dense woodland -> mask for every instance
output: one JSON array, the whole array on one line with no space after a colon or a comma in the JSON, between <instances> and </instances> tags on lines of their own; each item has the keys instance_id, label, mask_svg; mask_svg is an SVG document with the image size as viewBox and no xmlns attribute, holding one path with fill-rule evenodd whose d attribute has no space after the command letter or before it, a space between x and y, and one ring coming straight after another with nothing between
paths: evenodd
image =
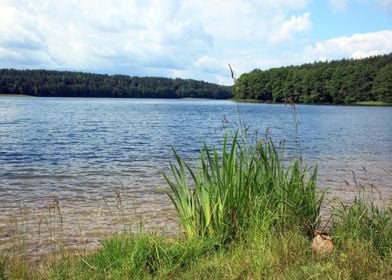
<instances>
[{"instance_id":1,"label":"dense woodland","mask_svg":"<svg viewBox=\"0 0 392 280\"><path fill-rule=\"evenodd\" d=\"M301 103L316 103L347 104L364 101L380 101L386 103L392 103L392 54L372 57L358 60L343 60L327 62L319 62L297 66L282 67L265 70L256 69L249 73L244 74L238 79L233 87L223 86L196 80L182 79L173 79L158 77L133 77L122 75L106 75L76 72L68 72L41 70L22 70L6 69L0 70L0 94L23 94L37 96L90 97L125 97L148 98L182 98L186 97L201 98L227 99L231 97L238 99L251 99L269 102L284 102L288 99Z\"/></svg>"},{"instance_id":2,"label":"dense woodland","mask_svg":"<svg viewBox=\"0 0 392 280\"><path fill-rule=\"evenodd\" d=\"M239 99L254 99L264 101L279 102L283 102L288 98L292 98L295 102L306 103L320 103L347 104L364 101L379 101L387 103L392 103L392 53L387 55L373 57L357 60L343 60L327 62L318 62L311 64L306 64L299 66L293 66L270 69L264 71L256 69L249 73L243 74L237 81L233 91L234 98Z\"/></svg>"},{"instance_id":3,"label":"dense woodland","mask_svg":"<svg viewBox=\"0 0 392 280\"><path fill-rule=\"evenodd\" d=\"M226 99L231 97L231 88L201 81L185 79L173 79L157 77L133 77L122 75L106 75L75 72L67 72L40 70L22 70L4 69L0 71L0 94L21 94L37 96L81 97L123 97L146 98L182 98L186 97L199 98L203 98Z\"/></svg>"}]
</instances>

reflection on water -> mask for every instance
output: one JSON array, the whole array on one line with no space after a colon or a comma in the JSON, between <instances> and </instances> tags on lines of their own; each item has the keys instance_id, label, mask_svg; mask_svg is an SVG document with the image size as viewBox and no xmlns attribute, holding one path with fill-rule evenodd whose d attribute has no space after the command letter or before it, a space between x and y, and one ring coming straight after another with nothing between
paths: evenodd
<instances>
[{"instance_id":1,"label":"reflection on water","mask_svg":"<svg viewBox=\"0 0 392 280\"><path fill-rule=\"evenodd\" d=\"M124 220L115 225L119 218L118 193L114 190L121 189L123 203L127 203L126 213L134 225L142 215L145 227L157 228L173 234L177 229L172 208L160 190L165 187L161 174L168 170L168 162L171 158L171 146L175 146L179 153L190 162L196 161L202 139L219 147L226 127L234 127L241 119L250 126L250 131L264 132L268 128L275 141L285 139L287 156L293 155L299 146L295 139L298 134L304 160L311 164L318 163L320 188L329 187L330 197L334 196L350 200L355 194L352 171L359 180L373 183L386 199L392 194L392 182L392 107L354 107L297 105L298 133L295 128L292 111L283 105L249 104L237 104L229 101L191 100L124 99L32 98L0 97L0 239L3 244L12 238L10 216L22 216L19 211L23 208L32 228L36 228L31 237L39 237L37 225L43 225L50 207L58 200L62 209L64 235L70 243L82 236L89 242L95 243L103 235L120 229Z\"/></svg>"}]
</instances>

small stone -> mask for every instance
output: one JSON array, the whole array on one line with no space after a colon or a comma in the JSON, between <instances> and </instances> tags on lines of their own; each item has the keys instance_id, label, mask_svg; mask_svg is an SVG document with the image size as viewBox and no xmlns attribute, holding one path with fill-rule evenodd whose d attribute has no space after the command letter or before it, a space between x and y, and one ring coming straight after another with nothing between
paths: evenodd
<instances>
[{"instance_id":1,"label":"small stone","mask_svg":"<svg viewBox=\"0 0 392 280\"><path fill-rule=\"evenodd\" d=\"M323 231L316 230L315 232L315 236L312 242L312 249L317 252L321 254L329 254L333 249L334 245L332 241L332 238L325 232L321 232Z\"/></svg>"}]
</instances>

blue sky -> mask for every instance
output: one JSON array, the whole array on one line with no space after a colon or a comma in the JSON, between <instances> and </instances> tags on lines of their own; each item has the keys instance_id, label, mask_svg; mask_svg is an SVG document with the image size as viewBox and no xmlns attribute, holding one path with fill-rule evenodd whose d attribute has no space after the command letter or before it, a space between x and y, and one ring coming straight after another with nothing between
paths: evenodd
<instances>
[{"instance_id":1,"label":"blue sky","mask_svg":"<svg viewBox=\"0 0 392 280\"><path fill-rule=\"evenodd\" d=\"M323 1L297 0L165 0L69 0L65 1L51 0L0 0L0 68L74 70L100 73L190 78L225 84L232 84L227 65L230 63L238 76L255 68L264 69L286 65L294 65L316 61L346 58L358 58L392 52L392 0L327 0Z\"/></svg>"}]
</instances>

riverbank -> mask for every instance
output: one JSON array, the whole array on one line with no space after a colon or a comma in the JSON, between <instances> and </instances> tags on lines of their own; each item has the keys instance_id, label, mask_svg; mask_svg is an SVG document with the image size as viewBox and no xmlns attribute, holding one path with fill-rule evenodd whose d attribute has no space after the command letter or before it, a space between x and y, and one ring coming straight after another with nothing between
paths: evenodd
<instances>
[{"instance_id":1,"label":"riverbank","mask_svg":"<svg viewBox=\"0 0 392 280\"><path fill-rule=\"evenodd\" d=\"M351 233L345 235L329 254L320 254L311 249L311 240L296 231L287 231L277 234L267 233L256 227L245 235L238 241L229 245L223 245L215 240L203 239L186 240L182 238L174 239L167 239L151 234L117 235L104 240L102 248L95 252L86 254L71 252L64 252L55 256L50 256L45 263L41 263L36 267L20 259L13 262L3 261L2 270L3 279L71 279L307 279L311 277L315 279L390 279L391 272L391 254L380 253L370 240L361 239L355 236L354 231L359 229L351 228Z\"/></svg>"},{"instance_id":2,"label":"riverbank","mask_svg":"<svg viewBox=\"0 0 392 280\"><path fill-rule=\"evenodd\" d=\"M354 105L369 106L392 106L392 103L388 103L380 101L365 101L361 102L355 102Z\"/></svg>"},{"instance_id":3,"label":"riverbank","mask_svg":"<svg viewBox=\"0 0 392 280\"><path fill-rule=\"evenodd\" d=\"M388 107L392 106L392 103L388 103L380 101L360 101L362 102L346 103L339 104L329 103L295 103L301 105L319 105L340 106L375 106ZM23 94L1 94L0 92L0 97L48 97L73 98L110 98L117 99L121 98L128 99L155 99L157 98L123 97L95 97L79 96L81 97L74 96L70 97L58 96L39 96ZM256 99L241 99L230 98L226 99L220 99L238 103L246 103L267 104L277 105L286 104L283 102L264 101ZM209 98L187 97L175 97L171 98L160 98L163 99L175 99L189 101L202 101L215 100L217 99Z\"/></svg>"},{"instance_id":4,"label":"riverbank","mask_svg":"<svg viewBox=\"0 0 392 280\"><path fill-rule=\"evenodd\" d=\"M358 197L350 204L337 204L329 221L320 224L320 209L324 196L316 190L317 169L302 166L301 159L296 159L289 165L283 165L280 155L268 139L255 147L247 146L236 135L229 139L225 138L222 152L203 146L200 157L201 167L196 172L175 153L176 163L171 165L172 173L164 177L171 189L166 191L176 209L181 228L178 238L168 238L155 233L144 231L141 225L137 231L126 231L104 239L98 251L68 250L61 242L63 236L59 235L59 243L55 243L51 254L35 263L16 251L1 258L0 267L0 278L7 279L243 279L306 279L310 277L318 279L388 279L392 272L392 207L377 208L365 190L369 187L358 182ZM327 249L322 249L312 240L316 229L324 230L328 225L330 237L319 237L333 242ZM60 207L55 204L52 213L58 215L60 227L63 218ZM187 178L193 181L190 189Z\"/></svg>"},{"instance_id":5,"label":"riverbank","mask_svg":"<svg viewBox=\"0 0 392 280\"><path fill-rule=\"evenodd\" d=\"M34 96L22 94L4 94L0 93L0 97L34 97Z\"/></svg>"},{"instance_id":6,"label":"riverbank","mask_svg":"<svg viewBox=\"0 0 392 280\"><path fill-rule=\"evenodd\" d=\"M392 272L390 264L392 260L391 241L391 223L392 211L380 212L360 199L349 206L340 207L335 218L330 221L332 225L330 231L335 247L329 254L318 253L312 249L312 238L295 228L289 228L283 231L268 230L262 223L255 223L232 242L224 243L214 237L204 238L198 237L190 239L180 235L176 238L167 238L157 234L140 231L116 234L103 239L99 249L90 250L81 248L77 249L67 248L59 241L52 252L45 257L33 262L25 256L18 255L14 252L7 255L0 255L0 279L240 279L306 279L310 277L317 279L389 279Z\"/></svg>"}]
</instances>

